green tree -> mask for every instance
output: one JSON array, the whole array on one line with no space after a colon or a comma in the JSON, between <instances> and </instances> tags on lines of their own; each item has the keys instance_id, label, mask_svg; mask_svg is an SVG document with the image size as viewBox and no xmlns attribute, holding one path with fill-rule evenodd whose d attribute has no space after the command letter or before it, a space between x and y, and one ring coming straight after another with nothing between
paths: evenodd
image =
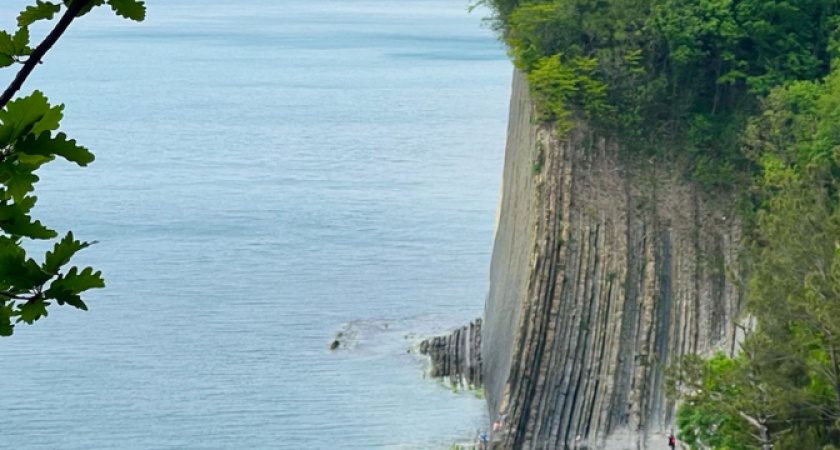
<instances>
[{"instance_id":1,"label":"green tree","mask_svg":"<svg viewBox=\"0 0 840 450\"><path fill-rule=\"evenodd\" d=\"M40 262L28 256L24 246L26 240L47 240L56 238L59 234L32 217L31 212L38 198L33 194L37 178L37 169L59 157L84 167L94 161L93 153L58 131L64 105L51 106L44 94L37 91L27 96L13 100L29 76L74 21L97 7L107 5L119 16L141 22L145 17L145 3L137 0L80 0L50 1L38 0L17 17L18 27L12 32L0 31L0 68L20 67L12 82L0 96L0 336L12 335L16 322L31 324L48 314L47 307L54 303L87 310L81 295L88 290L105 286L100 272L88 267L82 269L68 265L74 255L93 243L77 240L70 231L49 250ZM54 27L36 47L31 48L29 26L36 22L56 19Z\"/></svg>"},{"instance_id":2,"label":"green tree","mask_svg":"<svg viewBox=\"0 0 840 450\"><path fill-rule=\"evenodd\" d=\"M721 356L705 361L693 357L692 364L671 369L683 375L676 384L684 401L678 412L678 423L686 442L717 448L738 448L731 442L722 442L723 436L751 449L763 425L770 445L777 449L829 449L840 444L840 347L840 205L837 182L840 164L840 128L838 124L840 100L840 72L836 71L821 81L797 81L775 89L765 99L762 113L751 118L742 137L744 153L754 160L760 171L753 181L752 194L757 210L752 219L750 251L747 255L751 276L748 292L747 310L757 321L757 327L744 344L744 352L728 364L721 364ZM740 410L751 409L745 399L752 399L753 422L735 415L730 406L737 405ZM761 408L755 408L757 399L762 399ZM719 437L707 430L721 430Z\"/></svg>"},{"instance_id":3,"label":"green tree","mask_svg":"<svg viewBox=\"0 0 840 450\"><path fill-rule=\"evenodd\" d=\"M785 408L779 397L761 376L762 372L751 351L745 351L732 359L720 352L707 360L695 355L687 355L669 369L668 388L670 397L681 400L676 419L680 439L692 449L746 450L756 448L767 450L772 449L775 434L778 430L773 421Z\"/></svg>"},{"instance_id":4,"label":"green tree","mask_svg":"<svg viewBox=\"0 0 840 450\"><path fill-rule=\"evenodd\" d=\"M757 319L757 327L743 345L741 354L733 360L720 355L705 361L693 355L676 368L679 374L675 383L683 401L676 415L682 438L694 448L732 449L775 449L822 448L840 443L836 425L840 419L840 291L840 210L825 188L802 174L790 174L785 179L774 179L774 189L757 219L753 249L749 258L752 275L748 293L748 311Z\"/></svg>"},{"instance_id":5,"label":"green tree","mask_svg":"<svg viewBox=\"0 0 840 450\"><path fill-rule=\"evenodd\" d=\"M800 80L815 81L828 74L837 49L837 26L840 21L840 8L836 0L655 0L647 2L636 0L485 0L494 10L495 27L507 44L516 66L529 74L531 90L542 119L559 123L562 132L573 124L569 114L580 111L588 126L605 135L618 137L623 149L636 152L642 151L685 161L687 170L704 186L725 188L744 183L752 166L740 151L738 140L749 116L758 112L761 99L775 88Z\"/></svg>"}]
</instances>

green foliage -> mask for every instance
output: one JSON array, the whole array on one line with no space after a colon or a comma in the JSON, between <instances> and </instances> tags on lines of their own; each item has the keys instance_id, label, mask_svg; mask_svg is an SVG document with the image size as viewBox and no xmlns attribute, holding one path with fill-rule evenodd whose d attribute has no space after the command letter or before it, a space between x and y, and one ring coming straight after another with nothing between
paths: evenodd
<instances>
[{"instance_id":1,"label":"green foliage","mask_svg":"<svg viewBox=\"0 0 840 450\"><path fill-rule=\"evenodd\" d=\"M693 448L733 449L738 448L758 448L761 443L781 449L820 448L829 445L840 445L840 433L836 425L840 419L840 265L840 212L836 198L823 184L825 178L788 166L784 176L771 177L764 205L757 215L754 241L749 258L751 277L748 293L747 310L758 320L758 327L746 340L741 354L733 360L720 355L705 361L695 356L686 357L682 364L671 368L670 388L683 402L676 416L682 439ZM775 170L780 170L781 163L775 161Z\"/></svg>"},{"instance_id":2,"label":"green foliage","mask_svg":"<svg viewBox=\"0 0 840 450\"><path fill-rule=\"evenodd\" d=\"M45 20L51 20L61 9L60 4L39 0L37 0L36 4L27 7L18 17L18 25L21 27L27 27L36 21Z\"/></svg>"},{"instance_id":3,"label":"green foliage","mask_svg":"<svg viewBox=\"0 0 840 450\"><path fill-rule=\"evenodd\" d=\"M29 32L27 27L21 27L12 35L5 31L0 30L0 67L6 67L10 66L16 62L19 62L21 57L27 56L31 54L32 50L29 46Z\"/></svg>"},{"instance_id":4,"label":"green foliage","mask_svg":"<svg viewBox=\"0 0 840 450\"><path fill-rule=\"evenodd\" d=\"M47 314L47 307L53 301L83 309L87 308L79 295L90 289L105 287L100 273L89 267L80 271L74 266L64 273L63 270L77 252L88 247L90 243L77 241L70 232L46 255L42 264L28 257L22 245L24 240L39 240L55 238L56 233L32 218L30 214L38 198L31 194L38 179L35 172L44 164L60 157L84 166L93 161L93 155L86 149L67 139L63 133L55 133L61 117L62 107L52 107L41 93L37 91L32 95L10 102L0 114L0 142L3 146L0 152L0 335L11 335L14 321L30 324Z\"/></svg>"},{"instance_id":5,"label":"green foliage","mask_svg":"<svg viewBox=\"0 0 840 450\"><path fill-rule=\"evenodd\" d=\"M765 101L764 112L750 120L743 139L745 153L759 164L762 170L762 179L756 181L764 191L773 191L792 178L824 185L833 184L837 174L840 157L840 71L835 71L822 81L810 82L795 82L772 91Z\"/></svg>"},{"instance_id":6,"label":"green foliage","mask_svg":"<svg viewBox=\"0 0 840 450\"><path fill-rule=\"evenodd\" d=\"M40 262L30 257L25 249L25 242L33 240L46 240L56 238L57 233L32 217L32 211L37 201L34 191L39 178L37 172L43 165L60 158L80 166L86 166L94 161L94 156L89 150L58 130L63 116L64 105L52 106L42 92L36 91L29 95L6 103L0 110L0 336L12 335L16 323L31 324L48 315L48 307L53 303L88 310L81 296L88 291L106 286L101 273L90 267L81 268L69 265L77 253L94 243L77 240L70 231L46 253ZM99 6L108 5L120 16L137 21L145 19L145 7L142 1L130 0L73 0L77 3L38 0L35 4L27 7L18 17L18 28L12 33L0 30L0 67L7 67L17 64L26 64L33 53L30 42L29 26L37 21L52 20L65 8L82 5L80 16Z\"/></svg>"},{"instance_id":7,"label":"green foliage","mask_svg":"<svg viewBox=\"0 0 840 450\"><path fill-rule=\"evenodd\" d=\"M96 7L107 5L118 15L124 18L140 22L145 19L146 10L144 1L138 0L72 0L75 2L81 2L85 3L85 7L81 11L79 15L81 16L86 14Z\"/></svg>"},{"instance_id":8,"label":"green foliage","mask_svg":"<svg viewBox=\"0 0 840 450\"><path fill-rule=\"evenodd\" d=\"M79 15L85 15L93 9L100 6L107 5L119 16L135 21L144 21L146 14L145 2L141 0L73 0L64 2L56 0L52 1L36 0L35 4L26 7L18 16L18 24L21 28L25 28L38 21L45 20L51 20L61 11L62 7L68 6L72 3L83 3L85 4Z\"/></svg>"},{"instance_id":9,"label":"green foliage","mask_svg":"<svg viewBox=\"0 0 840 450\"><path fill-rule=\"evenodd\" d=\"M738 424L737 413L742 412L764 419L770 442L778 449L835 448L840 445L840 312L840 201L837 183L840 173L840 72L835 71L821 81L798 81L774 89L765 99L762 112L749 119L741 140L743 152L760 169L752 184L751 248L747 258L751 275L746 308L758 321L758 327L743 345L744 353L735 360L738 370L724 377L722 371L708 369L711 361L696 363L707 370L693 373L703 388L692 388L686 377L673 382L684 401L678 413L678 424L687 442L703 442L714 448L736 448L733 443L711 442L712 436L702 437L703 429L723 420ZM718 391L721 382L737 391L737 400L718 401L708 393ZM743 445L754 445L755 428L751 427L751 435L742 435L735 429L723 433ZM761 399L763 403L739 404L752 391L752 399ZM742 420L739 427L751 424Z\"/></svg>"},{"instance_id":10,"label":"green foliage","mask_svg":"<svg viewBox=\"0 0 840 450\"><path fill-rule=\"evenodd\" d=\"M720 352L705 361L696 355L688 355L671 369L671 395L677 394L674 387L677 381L682 395L683 402L677 413L676 421L679 431L678 438L691 449L711 448L715 449L746 450L750 448L747 443L751 441L749 424L738 414L739 410L747 410L753 413L757 405L751 404L752 398L746 395L744 387L740 381L744 372L746 362L744 358L730 359Z\"/></svg>"},{"instance_id":11,"label":"green foliage","mask_svg":"<svg viewBox=\"0 0 840 450\"><path fill-rule=\"evenodd\" d=\"M588 123L606 134L617 135L627 150L674 156L687 161L694 179L709 187L730 187L747 179L741 175L752 169L748 159L741 153L736 141L750 115L757 113L760 99L774 88L800 80L816 80L829 73L831 59L838 47L837 26L840 21L840 8L835 0L655 0L649 3L637 0L486 0L495 9L494 24L507 43L516 66L528 73L532 91L542 120L557 121L562 132L571 127L570 113L581 112Z\"/></svg>"},{"instance_id":12,"label":"green foliage","mask_svg":"<svg viewBox=\"0 0 840 450\"><path fill-rule=\"evenodd\" d=\"M142 21L145 19L146 9L143 1L133 0L108 0L107 2L115 13L127 19L138 21Z\"/></svg>"},{"instance_id":13,"label":"green foliage","mask_svg":"<svg viewBox=\"0 0 840 450\"><path fill-rule=\"evenodd\" d=\"M564 120L571 112L571 106L577 104L585 105L584 112L590 117L595 117L609 109L606 100L606 94L607 86L594 78L597 61L592 58L577 57L563 63L562 53L550 57L542 58L536 62L534 68L528 75L528 81L534 93L538 110L542 119L556 121L561 128L566 129L571 127L571 122Z\"/></svg>"}]
</instances>

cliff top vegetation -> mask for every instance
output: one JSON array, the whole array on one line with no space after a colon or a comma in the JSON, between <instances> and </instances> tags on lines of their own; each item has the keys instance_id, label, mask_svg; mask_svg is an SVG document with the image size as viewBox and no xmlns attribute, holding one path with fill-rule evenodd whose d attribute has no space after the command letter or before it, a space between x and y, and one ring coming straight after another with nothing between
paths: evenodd
<instances>
[{"instance_id":1,"label":"cliff top vegetation","mask_svg":"<svg viewBox=\"0 0 840 450\"><path fill-rule=\"evenodd\" d=\"M561 128L571 126L570 114L579 114L602 133L618 135L626 149L685 157L696 180L708 186L728 187L750 167L751 160L740 151L738 138L749 117L760 111L760 100L775 88L795 81L820 79L830 72L833 60L838 54L837 28L840 23L840 9L836 0L661 0L649 1L627 0L483 0L495 11L491 22L507 44L515 66L526 72L542 119L556 121Z\"/></svg>"}]
</instances>

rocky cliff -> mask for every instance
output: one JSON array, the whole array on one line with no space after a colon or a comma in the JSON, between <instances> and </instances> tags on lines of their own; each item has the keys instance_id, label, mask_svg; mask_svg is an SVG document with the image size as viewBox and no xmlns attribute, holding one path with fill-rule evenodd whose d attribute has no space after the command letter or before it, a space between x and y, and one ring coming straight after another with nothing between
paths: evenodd
<instances>
[{"instance_id":1,"label":"rocky cliff","mask_svg":"<svg viewBox=\"0 0 840 450\"><path fill-rule=\"evenodd\" d=\"M460 328L449 334L430 338L422 341L419 347L420 354L430 356L430 368L429 375L434 378L441 378L448 379L453 386L460 385L475 388L481 388L482 384L481 335L481 318Z\"/></svg>"},{"instance_id":2,"label":"rocky cliff","mask_svg":"<svg viewBox=\"0 0 840 450\"><path fill-rule=\"evenodd\" d=\"M503 182L482 337L484 381L491 417L505 416L495 449L643 448L663 446L658 435L672 428L674 407L663 395L664 367L680 355L730 347L737 338L735 322L743 294L733 280L738 279L739 222L731 199L722 194L711 195L684 181L681 171L622 152L618 144L602 139L581 125L559 137L552 127L536 124L523 75L515 74Z\"/></svg>"}]
</instances>

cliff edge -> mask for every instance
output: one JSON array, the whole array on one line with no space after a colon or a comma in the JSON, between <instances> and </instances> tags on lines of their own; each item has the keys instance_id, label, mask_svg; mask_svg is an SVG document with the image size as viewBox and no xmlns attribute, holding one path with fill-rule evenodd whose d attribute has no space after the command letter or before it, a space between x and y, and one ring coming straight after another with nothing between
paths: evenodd
<instances>
[{"instance_id":1,"label":"cliff edge","mask_svg":"<svg viewBox=\"0 0 840 450\"><path fill-rule=\"evenodd\" d=\"M731 347L738 338L735 324L744 293L730 280L737 279L741 227L732 199L723 194L710 195L682 178L681 171L622 153L617 145L595 135L581 125L560 137L551 126L536 123L525 76L515 73L500 206L481 338L485 388L491 417L505 416L494 449L641 449L660 440L652 437L672 429L674 406L663 395L664 368L681 355Z\"/></svg>"}]
</instances>

